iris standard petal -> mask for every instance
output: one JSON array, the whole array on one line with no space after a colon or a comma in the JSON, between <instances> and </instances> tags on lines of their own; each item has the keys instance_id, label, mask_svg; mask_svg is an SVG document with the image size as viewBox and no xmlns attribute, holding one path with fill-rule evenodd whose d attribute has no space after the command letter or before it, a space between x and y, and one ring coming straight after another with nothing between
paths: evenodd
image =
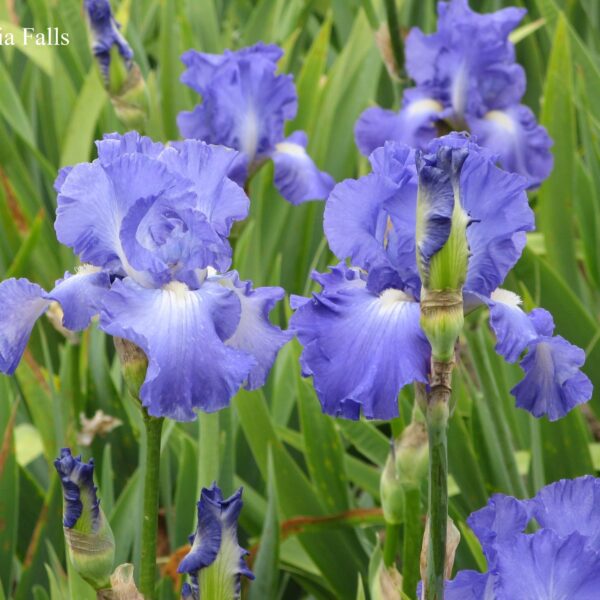
<instances>
[{"instance_id":1,"label":"iris standard petal","mask_svg":"<svg viewBox=\"0 0 600 600\"><path fill-rule=\"evenodd\" d=\"M7 374L13 374L22 356L36 321L47 309L50 303L46 296L46 292L39 286L30 282L26 279L19 279L11 278L0 283L0 371Z\"/></svg>"},{"instance_id":2,"label":"iris standard petal","mask_svg":"<svg viewBox=\"0 0 600 600\"><path fill-rule=\"evenodd\" d=\"M83 261L101 267L127 270L128 266L119 236L122 220L134 203L140 199L157 198L164 195L177 197L188 191L189 183L176 174L169 172L166 166L158 161L142 154L123 154L111 163L103 165L98 161L75 165L66 178L57 199L58 204L55 228L59 242L73 248Z\"/></svg>"},{"instance_id":3,"label":"iris standard petal","mask_svg":"<svg viewBox=\"0 0 600 600\"><path fill-rule=\"evenodd\" d=\"M467 522L478 538L489 562L493 563L496 545L502 543L525 530L530 519L530 509L528 503L506 495L496 494L489 499L487 506L473 513L468 517Z\"/></svg>"},{"instance_id":4,"label":"iris standard petal","mask_svg":"<svg viewBox=\"0 0 600 600\"><path fill-rule=\"evenodd\" d=\"M124 281L116 281L104 301L100 324L101 329L112 335L128 339L142 348L149 360L146 378L140 393L142 402L153 416L164 416L182 421L195 419L195 409L211 412L227 407L230 399L248 377L255 364L254 359L248 354L225 345L224 341L233 335L240 321L240 301L235 293L214 282L205 281L198 290L189 290L183 283L173 282L163 289L143 288L127 277Z\"/></svg>"},{"instance_id":5,"label":"iris standard petal","mask_svg":"<svg viewBox=\"0 0 600 600\"><path fill-rule=\"evenodd\" d=\"M82 265L75 274L65 273L63 279L57 281L53 289L45 296L60 303L63 313L63 326L73 331L83 330L88 326L93 316L99 313L103 298L110 287L110 276L97 268Z\"/></svg>"},{"instance_id":6,"label":"iris standard petal","mask_svg":"<svg viewBox=\"0 0 600 600\"><path fill-rule=\"evenodd\" d=\"M164 149L165 145L159 142L155 142L149 137L140 135L137 131L130 131L124 134L114 133L104 134L102 139L95 142L97 149L99 161L104 165L108 165L124 154L142 154L156 159Z\"/></svg>"},{"instance_id":7,"label":"iris standard petal","mask_svg":"<svg viewBox=\"0 0 600 600\"><path fill-rule=\"evenodd\" d=\"M274 164L274 183L281 195L291 203L296 205L309 200L321 200L327 198L335 183L330 175L318 169L311 157L306 153L307 139L306 134L302 131L296 131L283 141L276 144L275 149L271 156Z\"/></svg>"},{"instance_id":8,"label":"iris standard petal","mask_svg":"<svg viewBox=\"0 0 600 600\"><path fill-rule=\"evenodd\" d=\"M247 218L249 207L249 200L244 190L230 179L228 175L239 154L231 149L220 146L213 146L197 140L187 140L174 144L163 152L160 158L170 169L193 182L196 199L195 207L204 213L208 221L221 236L228 236L234 222Z\"/></svg>"},{"instance_id":9,"label":"iris standard petal","mask_svg":"<svg viewBox=\"0 0 600 600\"><path fill-rule=\"evenodd\" d=\"M600 587L600 555L587 547L585 538L575 532L567 537L561 537L551 530L542 530L532 535L518 535L509 543L504 544L498 548L497 564L498 578L496 585L497 600L553 600L558 599L597 600Z\"/></svg>"},{"instance_id":10,"label":"iris standard petal","mask_svg":"<svg viewBox=\"0 0 600 600\"><path fill-rule=\"evenodd\" d=\"M565 537L576 531L586 538L586 545L596 551L600 551L600 479L590 476L584 476L570 480L566 479L546 486L540 490L531 502L532 515L541 527L554 530L559 536Z\"/></svg>"},{"instance_id":11,"label":"iris standard petal","mask_svg":"<svg viewBox=\"0 0 600 600\"><path fill-rule=\"evenodd\" d=\"M295 116L297 108L296 90L291 75L276 74L277 64L271 60L272 51L246 51L228 52L221 61L215 60L214 69L203 71L203 78L210 70L210 74L197 88L202 95L203 110L194 114L182 113L178 119L179 126L186 130L181 133L189 133L195 129L202 133L204 141L227 146L243 152L250 163L267 158L274 149L276 144L284 139L284 123ZM193 123L193 116L202 117L202 124L196 127ZM187 82L193 77L185 75L182 81Z\"/></svg>"},{"instance_id":12,"label":"iris standard petal","mask_svg":"<svg viewBox=\"0 0 600 600\"><path fill-rule=\"evenodd\" d=\"M315 387L325 413L357 420L362 412L365 417L372 419L390 419L398 415L397 395L403 386L416 381L426 382L430 352L428 343L419 326L419 305L399 290L389 289L378 295L367 290L366 284L358 273L341 265L327 275L321 275L319 279L324 288L322 292L314 294L313 299L303 304L296 301L297 309L290 322L290 326L304 347L301 359L304 376L312 375Z\"/></svg>"},{"instance_id":13,"label":"iris standard petal","mask_svg":"<svg viewBox=\"0 0 600 600\"><path fill-rule=\"evenodd\" d=\"M538 124L535 116L529 107L519 104L515 104L489 111L481 117L469 119L469 125L471 130L476 136L480 144L484 145L499 155L501 166L508 171L518 173L526 178L529 187L536 187L551 174L553 166L553 156L550 149L553 143L545 128Z\"/></svg>"},{"instance_id":14,"label":"iris standard petal","mask_svg":"<svg viewBox=\"0 0 600 600\"><path fill-rule=\"evenodd\" d=\"M256 389L264 385L270 370L281 347L291 339L292 334L272 324L269 319L269 315L274 307L285 295L285 291L279 287L261 287L253 289L250 281L241 281L237 272L233 271L223 275L217 275L209 279L233 291L237 296L240 302L241 310L239 323L233 335L226 340L226 345L247 353L254 358L255 363L249 374L246 384L247 389Z\"/></svg>"},{"instance_id":15,"label":"iris standard petal","mask_svg":"<svg viewBox=\"0 0 600 600\"><path fill-rule=\"evenodd\" d=\"M589 400L592 394L592 385L590 380L580 369L585 361L585 354L583 350L571 344L560 336L548 337L542 336L529 346L529 351L520 363L525 375L522 381L511 390L516 399L516 405L527 410L537 417L546 416L552 421L560 419L576 406Z\"/></svg>"},{"instance_id":16,"label":"iris standard petal","mask_svg":"<svg viewBox=\"0 0 600 600\"><path fill-rule=\"evenodd\" d=\"M465 290L476 292L489 296L504 280L507 274L520 257L526 242L525 232L533 230L535 226L534 215L529 205L526 193L526 180L519 175L501 170L494 165L490 152L468 142L471 149L463 167L460 178L460 202L472 221L467 230L467 238L471 254L469 261Z\"/></svg>"},{"instance_id":17,"label":"iris standard petal","mask_svg":"<svg viewBox=\"0 0 600 600\"><path fill-rule=\"evenodd\" d=\"M525 10L511 7L490 14L479 14L470 9L467 0L454 0L448 3L440 2L438 6L439 17L437 32L426 36L419 28L413 28L406 40L406 67L409 74L419 87L429 92L433 97L452 109L454 121L459 125L467 114L481 114L490 101L499 102L498 93L507 101L518 102L524 91L524 74L520 66L514 66L514 46L509 40L509 35L525 15Z\"/></svg>"}]
</instances>

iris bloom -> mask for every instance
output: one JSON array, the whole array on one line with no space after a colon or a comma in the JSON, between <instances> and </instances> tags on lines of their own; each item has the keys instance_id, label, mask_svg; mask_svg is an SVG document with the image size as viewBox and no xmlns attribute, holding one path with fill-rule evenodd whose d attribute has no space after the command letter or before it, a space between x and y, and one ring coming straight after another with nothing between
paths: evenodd
<instances>
[{"instance_id":1,"label":"iris bloom","mask_svg":"<svg viewBox=\"0 0 600 600\"><path fill-rule=\"evenodd\" d=\"M202 103L190 112L181 112L178 118L179 129L184 137L204 140L209 143L225 145L241 152L232 169L231 176L242 185L268 158L274 162L274 182L281 195L295 205L308 200L325 199L335 183L331 177L318 169L306 151L307 137L303 131L296 131L286 138L284 132L285 122L294 118L297 111L297 95L292 75L276 74L277 62L284 53L278 46L259 43L253 46L236 51L226 51L221 55L208 54L190 50L181 57L187 68L180 80L202 96Z\"/></svg>"},{"instance_id":2,"label":"iris bloom","mask_svg":"<svg viewBox=\"0 0 600 600\"><path fill-rule=\"evenodd\" d=\"M107 520L99 504L93 480L94 463L92 459L87 463L83 462L80 457L73 457L69 448L62 448L60 457L53 462L60 477L63 491L63 522L67 547L71 561L79 573L97 589L108 587L109 579L113 566L115 550L114 537Z\"/></svg>"},{"instance_id":3,"label":"iris bloom","mask_svg":"<svg viewBox=\"0 0 600 600\"><path fill-rule=\"evenodd\" d=\"M198 505L198 522L196 532L190 536L191 548L178 567L178 572L190 574L191 584L185 583L182 590L182 597L187 600L197 600L210 597L215 600L236 600L240 598L240 580L242 575L254 580L254 576L243 558L249 553L238 545L237 532L237 522L243 503L241 498L242 488L238 489L230 498L224 499L218 486L215 484L209 489L203 487Z\"/></svg>"},{"instance_id":4,"label":"iris bloom","mask_svg":"<svg viewBox=\"0 0 600 600\"><path fill-rule=\"evenodd\" d=\"M508 36L522 19L526 10L514 7L506 8L490 14L478 14L470 9L467 0L453 0L438 3L438 31L427 36L418 28L412 29L406 40L406 70L417 86L405 91L402 109L396 112L375 107L367 109L358 120L355 131L357 145L363 154L368 155L387 140L398 141L422 150L436 135L436 124L442 120L453 129L471 131L482 145L497 153L502 166L507 170L519 173L527 178L529 186L539 185L552 171L553 159L549 149L552 143L545 129L537 124L534 114L528 107L520 103L526 88L525 71L515 60L515 50Z\"/></svg>"},{"instance_id":5,"label":"iris bloom","mask_svg":"<svg viewBox=\"0 0 600 600\"><path fill-rule=\"evenodd\" d=\"M357 180L349 179L337 185L326 203L323 227L332 252L341 260L350 259L351 267L342 262L327 274L313 273L313 277L323 288L311 298L292 297L292 326L304 348L301 358L304 376L311 375L325 413L357 420L362 412L366 418L389 419L398 415L397 395L404 385L428 381L431 348L420 326L421 281L418 268L416 236L419 232L418 256L425 271L432 254L447 238L451 223L457 218L471 221L466 230L469 252L463 292L465 313L483 304L489 308L491 327L497 337L496 351L509 362L519 361L525 377L512 391L518 405L538 417L545 415L554 421L591 396L591 381L579 370L584 361L584 352L553 333L554 325L550 313L540 308L525 314L515 293L498 289L520 256L526 241L526 232L534 229L534 216L527 202L525 178L496 167L494 155L471 142L465 135L453 134L435 140L420 158L418 175L414 150L389 141L371 154L372 173ZM417 228L417 190L418 184L421 208L420 224ZM452 179L458 179L457 191L452 190Z\"/></svg>"},{"instance_id":6,"label":"iris bloom","mask_svg":"<svg viewBox=\"0 0 600 600\"><path fill-rule=\"evenodd\" d=\"M521 500L498 494L490 499L487 506L471 515L467 521L480 541L489 566L489 572L460 571L453 581L447 581L445 599L450 600L549 600L557 598L576 598L580 600L596 600L600 586L600 480L590 476L586 476L572 480L562 480L542 488L535 497L529 500ZM532 519L540 527L533 535L524 533Z\"/></svg>"},{"instance_id":7,"label":"iris bloom","mask_svg":"<svg viewBox=\"0 0 600 600\"><path fill-rule=\"evenodd\" d=\"M195 408L210 412L224 408L242 384L251 389L262 386L280 347L288 340L290 335L269 323L268 314L285 293L278 286L253 289L251 282L241 280L235 271L228 271L232 252L227 240L233 222L245 218L250 203L243 190L226 175L237 155L233 150L192 140L166 147L132 131L124 136L112 134L97 143L99 159L62 170L56 182L58 208L55 225L58 241L72 248L85 265L72 275L67 274L50 293L24 279L10 279L0 284L0 370L11 374L17 366L36 319L43 314L53 300L59 302L64 312L63 325L72 330L85 329L94 315L100 313L100 328L109 334L129 340L145 351L149 365L139 396L151 415L183 420L195 419Z\"/></svg>"},{"instance_id":8,"label":"iris bloom","mask_svg":"<svg viewBox=\"0 0 600 600\"><path fill-rule=\"evenodd\" d=\"M114 19L109 0L84 0L84 6L92 39L92 52L98 61L104 78L108 80L110 67L112 49L116 48L127 67L131 67L133 59L133 52L120 31L120 24Z\"/></svg>"}]
</instances>

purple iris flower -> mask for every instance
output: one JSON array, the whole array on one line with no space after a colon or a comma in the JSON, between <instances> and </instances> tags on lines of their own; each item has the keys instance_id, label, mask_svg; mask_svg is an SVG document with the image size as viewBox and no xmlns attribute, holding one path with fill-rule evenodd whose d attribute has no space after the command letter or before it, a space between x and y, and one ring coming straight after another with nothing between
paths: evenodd
<instances>
[{"instance_id":1,"label":"purple iris flower","mask_svg":"<svg viewBox=\"0 0 600 600\"><path fill-rule=\"evenodd\" d=\"M553 163L550 147L552 143L545 129L537 124L534 114L528 107L520 103L526 89L526 80L523 68L515 62L515 50L508 37L527 11L513 6L489 14L479 14L470 9L467 0L453 0L438 3L438 31L427 36L418 28L412 29L406 40L406 70L417 86L405 91L401 110L396 112L375 107L367 109L358 120L355 131L357 146L366 156L389 139L421 149L436 136L436 124L441 121L455 130L470 130L481 145L489 148L498 155L501 165L507 170L519 173L527 178L529 187L538 186L551 172Z\"/></svg>"},{"instance_id":2,"label":"purple iris flower","mask_svg":"<svg viewBox=\"0 0 600 600\"><path fill-rule=\"evenodd\" d=\"M352 267L343 262L326 274L314 273L313 278L323 289L311 298L291 297L295 313L290 322L304 348L301 358L304 376L311 376L325 413L355 419L362 414L369 419L390 419L398 415L397 397L402 387L413 382L428 382L431 348L419 324L421 284L416 255L425 263L448 236L450 215L460 213L470 222L466 230L469 254L463 293L465 313L483 305L490 309L490 325L497 338L496 351L509 362L519 361L526 376L512 391L518 405L538 417L545 415L553 421L591 397L592 384L580 370L585 358L583 351L553 333L554 325L550 314L541 308L525 313L516 294L498 288L519 258L526 243L526 232L534 229L534 217L527 200L525 178L496 167L494 154L474 144L465 134L453 134L434 140L415 165L415 150L389 141L370 156L372 174L344 181L335 186L326 204L323 227L332 252L342 261L349 259ZM417 190L420 197L422 232L417 253Z\"/></svg>"},{"instance_id":3,"label":"purple iris flower","mask_svg":"<svg viewBox=\"0 0 600 600\"><path fill-rule=\"evenodd\" d=\"M180 80L202 96L202 103L190 112L182 112L178 117L179 130L185 138L200 139L208 143L224 145L239 151L240 155L232 167L230 176L242 185L269 159L273 160L275 184L282 196L295 205L309 200L326 198L335 183L330 175L319 170L306 152L307 138L305 132L297 131L285 138L284 124L295 117L297 110L297 94L291 75L276 74L277 62L284 53L278 46L259 43L253 46L236 51L226 50L221 56L189 50L181 57L187 68Z\"/></svg>"},{"instance_id":4,"label":"purple iris flower","mask_svg":"<svg viewBox=\"0 0 600 600\"><path fill-rule=\"evenodd\" d=\"M492 497L486 507L472 514L467 521L480 541L488 562L489 572L460 571L454 580L446 582L445 599L453 600L549 600L557 598L585 600L596 600L600 586L600 480L589 475L572 480L562 480L542 488L534 498L524 501L498 494ZM531 520L540 527L533 535L524 533Z\"/></svg>"},{"instance_id":5,"label":"purple iris flower","mask_svg":"<svg viewBox=\"0 0 600 600\"><path fill-rule=\"evenodd\" d=\"M57 179L58 205L55 225L58 241L72 248L85 265L72 275L67 274L50 293L24 279L9 279L0 284L0 371L10 374L16 369L36 319L43 314L53 300L59 302L64 313L63 326L75 330L86 328L93 316L100 313L100 329L139 345L148 357L148 370L139 396L151 415L183 420L195 419L195 409L211 412L224 408L243 383L252 390L263 385L279 349L291 336L270 323L268 314L285 293L280 287L252 288L251 282L241 281L236 271L228 271L232 251L227 240L232 224L247 215L249 200L242 189L226 176L238 152L192 140L165 146L131 131L127 135L110 134L97 144L99 159L63 170Z\"/></svg>"},{"instance_id":6,"label":"purple iris flower","mask_svg":"<svg viewBox=\"0 0 600 600\"><path fill-rule=\"evenodd\" d=\"M214 482L211 488L203 488L198 506L198 522L196 531L189 538L192 548L179 564L178 572L190 575L191 583L184 584L181 597L187 600L196 600L207 597L221 597L236 600L240 598L242 575L254 580L254 576L243 558L249 553L239 546L237 535L238 518L243 505L241 487L229 498L225 500L219 487Z\"/></svg>"},{"instance_id":7,"label":"purple iris flower","mask_svg":"<svg viewBox=\"0 0 600 600\"><path fill-rule=\"evenodd\" d=\"M99 63L103 76L108 80L111 57L111 50L115 46L128 68L132 65L133 54L132 50L120 31L120 25L114 18L109 0L84 0L84 7L92 38L92 51Z\"/></svg>"}]
</instances>

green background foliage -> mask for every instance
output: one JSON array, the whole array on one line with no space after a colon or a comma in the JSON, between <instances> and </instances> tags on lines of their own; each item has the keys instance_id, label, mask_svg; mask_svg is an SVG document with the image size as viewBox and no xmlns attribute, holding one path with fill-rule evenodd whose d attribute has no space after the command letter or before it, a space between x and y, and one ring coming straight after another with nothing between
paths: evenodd
<instances>
[{"instance_id":1,"label":"green background foliage","mask_svg":"<svg viewBox=\"0 0 600 600\"><path fill-rule=\"evenodd\" d=\"M264 390L238 393L229 409L186 424L166 423L161 456L160 599L177 598L179 581L172 578L177 555L193 529L199 489L217 479L226 494L243 484L245 505L241 518L241 540L249 549L257 580L244 590L251 600L309 598L350 600L369 597L369 562L376 550L383 520L379 506L379 474L388 454L390 435L400 433L410 419L413 391L405 389L400 398L401 416L390 424L335 420L322 415L310 381L300 378L297 341L283 348ZM74 339L67 339L45 318L36 326L25 357L13 378L0 377L0 598L93 600L94 592L67 566L62 535L60 486L51 464L63 445L76 447L81 413L91 417L98 408L123 424L79 450L95 459L102 504L117 538L117 562L132 561L139 568L143 430L140 414L126 395L111 341L94 327ZM302 128L309 134L309 153L338 180L363 174L369 169L353 142L353 124L362 110L373 103L398 108L402 86L390 79L375 42L375 32L385 20L384 3L374 0L123 0L115 9L148 85L151 110L147 133L157 140L177 139L176 114L199 101L180 81L182 51L192 48L213 53L261 41L280 43L286 51L280 70L295 74L300 110L288 130ZM529 9L516 51L529 76L526 100L555 139L555 172L531 198L539 229L529 236L526 252L506 284L523 297L526 309L539 305L554 313L558 333L587 350L586 372L600 390L600 59L600 4L593 0L514 0ZM25 27L58 27L70 35L71 44L63 47L0 47L0 270L2 277L25 276L48 288L76 263L73 254L57 243L53 228L56 199L52 186L58 167L94 158L93 141L105 132L122 131L91 59L80 0L5 0L0 6L0 26L4 34ZM519 377L519 367L507 365L496 356L483 313L468 318L453 392L456 405L449 430L450 513L463 535L454 568L486 568L482 552L464 520L496 491L526 497L545 483L596 471L600 464L600 395L556 424L537 420L515 406L509 391ZM283 285L290 294L311 292L310 272L334 263L322 233L322 202L292 207L274 191L270 166L251 181L251 217L234 231L234 268L257 285ZM410 582L418 578L416 559L426 510L424 489L410 500L411 511L401 529L400 569ZM430 32L436 26L433 0L405 0L398 3L401 29L417 25ZM472 8L488 12L509 4L502 0L471 0ZM273 318L285 325L290 312L286 302Z\"/></svg>"}]
</instances>

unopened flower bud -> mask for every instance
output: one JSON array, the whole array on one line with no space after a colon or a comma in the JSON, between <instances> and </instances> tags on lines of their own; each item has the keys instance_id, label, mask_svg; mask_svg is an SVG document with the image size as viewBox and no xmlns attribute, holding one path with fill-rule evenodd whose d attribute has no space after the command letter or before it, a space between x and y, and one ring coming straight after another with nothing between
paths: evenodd
<instances>
[{"instance_id":1,"label":"unopened flower bud","mask_svg":"<svg viewBox=\"0 0 600 600\"><path fill-rule=\"evenodd\" d=\"M374 574L370 582L370 591L372 600L402 600L402 594L403 580L401 575L394 565L386 567L382 558L380 556L379 563L373 572Z\"/></svg>"},{"instance_id":2,"label":"unopened flower bud","mask_svg":"<svg viewBox=\"0 0 600 600\"><path fill-rule=\"evenodd\" d=\"M214 484L210 489L203 488L198 506L198 523L196 532L190 536L191 549L179 565L178 572L190 574L192 584L186 584L182 592L182 597L186 600L196 600L207 598L214 600L236 600L240 599L241 585L240 579L243 575L253 580L254 576L246 564L244 558L248 553L238 545L237 532L237 520L242 507L241 488L228 499L224 499L218 486Z\"/></svg>"},{"instance_id":3,"label":"unopened flower bud","mask_svg":"<svg viewBox=\"0 0 600 600\"><path fill-rule=\"evenodd\" d=\"M123 338L113 337L115 348L120 361L123 377L129 391L134 398L138 399L141 387L145 379L148 363L147 356L141 348L132 342Z\"/></svg>"},{"instance_id":4,"label":"unopened flower bud","mask_svg":"<svg viewBox=\"0 0 600 600\"><path fill-rule=\"evenodd\" d=\"M92 51L96 59L106 88L108 92L118 117L129 129L141 129L147 118L149 105L146 85L138 66L133 60L133 52L120 30L120 25L114 18L109 0L85 0L84 4L88 22L91 41Z\"/></svg>"},{"instance_id":5,"label":"unopened flower bud","mask_svg":"<svg viewBox=\"0 0 600 600\"><path fill-rule=\"evenodd\" d=\"M60 477L63 490L63 523L66 544L70 560L78 574L97 590L107 588L113 567L115 552L114 536L107 520L99 504L93 480L94 463L92 458L88 463L83 462L80 457L73 457L69 448L62 448L60 457L53 462Z\"/></svg>"},{"instance_id":6,"label":"unopened flower bud","mask_svg":"<svg viewBox=\"0 0 600 600\"><path fill-rule=\"evenodd\" d=\"M428 462L428 437L425 424L419 421L415 421L406 427L400 436L394 441L380 480L381 501L385 519L388 524L400 524L404 519L404 495L407 490L418 488L427 472Z\"/></svg>"},{"instance_id":7,"label":"unopened flower bud","mask_svg":"<svg viewBox=\"0 0 600 600\"><path fill-rule=\"evenodd\" d=\"M460 173L468 154L468 147L454 147L441 145L434 154L418 154L417 163L419 178L417 206L417 261L422 283L421 306L421 325L432 347L432 357L439 361L448 361L453 359L455 342L464 325L462 288L466 279L469 255L469 247L467 239L467 228L470 220L460 203Z\"/></svg>"}]
</instances>

